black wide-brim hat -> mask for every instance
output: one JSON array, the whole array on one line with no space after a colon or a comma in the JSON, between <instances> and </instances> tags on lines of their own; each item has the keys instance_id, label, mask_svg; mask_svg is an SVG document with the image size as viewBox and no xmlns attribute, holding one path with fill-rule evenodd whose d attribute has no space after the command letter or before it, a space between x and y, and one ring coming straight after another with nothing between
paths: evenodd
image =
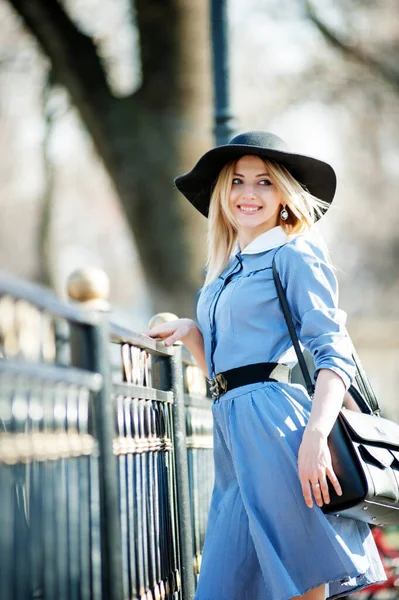
<instances>
[{"instance_id":1,"label":"black wide-brim hat","mask_svg":"<svg viewBox=\"0 0 399 600\"><path fill-rule=\"evenodd\" d=\"M229 162L246 155L255 155L278 163L286 168L300 184L306 188L312 195L331 204L336 190L336 176L334 170L328 163L312 157L291 152L286 142L276 135L268 132L253 131L236 135L228 144L216 147L206 152L199 160L192 170L185 174L176 177L175 182L177 188L204 216L208 216L209 206L212 192L220 171ZM327 208L321 211L326 212Z\"/></svg>"}]
</instances>

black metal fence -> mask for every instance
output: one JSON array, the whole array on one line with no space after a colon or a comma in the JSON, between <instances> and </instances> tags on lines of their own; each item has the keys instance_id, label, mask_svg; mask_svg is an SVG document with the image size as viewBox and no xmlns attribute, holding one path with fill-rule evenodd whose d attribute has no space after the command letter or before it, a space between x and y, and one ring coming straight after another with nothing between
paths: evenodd
<instances>
[{"instance_id":1,"label":"black metal fence","mask_svg":"<svg viewBox=\"0 0 399 600\"><path fill-rule=\"evenodd\" d=\"M148 338L110 323L106 315L63 302L42 288L0 275L0 600L38 599L55 600L98 600L192 598L199 570L213 478L211 402L207 396L205 377L182 346L168 348Z\"/></svg>"}]
</instances>

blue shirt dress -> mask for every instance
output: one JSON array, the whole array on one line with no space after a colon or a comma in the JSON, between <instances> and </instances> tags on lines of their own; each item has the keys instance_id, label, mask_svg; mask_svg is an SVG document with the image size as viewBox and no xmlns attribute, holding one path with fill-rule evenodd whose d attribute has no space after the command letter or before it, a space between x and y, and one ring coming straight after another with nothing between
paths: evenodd
<instances>
[{"instance_id":1,"label":"blue shirt dress","mask_svg":"<svg viewBox=\"0 0 399 600\"><path fill-rule=\"evenodd\" d=\"M316 504L310 509L305 505L297 469L298 451L311 408L311 401L305 389L299 384L265 382L242 386L226 393L213 403L215 479L195 600L286 600L326 583L326 598L337 598L386 578L384 570L368 525L360 521L324 514ZM351 355L352 347L345 330L345 313L337 308L338 295L336 276L321 247L311 235L299 235L290 240L280 226L259 236L241 252L237 248L222 275L201 291L198 303L198 322L203 335L208 371L211 377L220 372L251 363L274 362L295 363L295 356L273 279L272 262L274 256L301 343L313 354L317 374L321 368L331 369L339 375L348 388L355 372Z\"/></svg>"}]
</instances>

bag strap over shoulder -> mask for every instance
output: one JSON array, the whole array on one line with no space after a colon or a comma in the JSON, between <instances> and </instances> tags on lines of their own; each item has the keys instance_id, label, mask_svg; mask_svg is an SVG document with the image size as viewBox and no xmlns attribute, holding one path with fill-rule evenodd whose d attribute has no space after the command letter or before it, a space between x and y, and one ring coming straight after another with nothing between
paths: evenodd
<instances>
[{"instance_id":1,"label":"bag strap over shoulder","mask_svg":"<svg viewBox=\"0 0 399 600\"><path fill-rule=\"evenodd\" d=\"M314 392L314 384L310 375L298 338L291 313L288 304L285 291L278 273L274 256L272 264L273 276L279 299L287 326L298 361L305 383L308 394L312 397ZM380 408L376 397L369 381L362 367L357 355L354 351L352 356L356 366L356 371L355 380L359 389L351 385L348 391L362 412L370 414L379 414Z\"/></svg>"},{"instance_id":2,"label":"bag strap over shoulder","mask_svg":"<svg viewBox=\"0 0 399 600\"><path fill-rule=\"evenodd\" d=\"M311 378L297 335L286 297L285 291L282 285L276 266L274 256L272 265L273 271L273 275L277 291L284 316L290 335L297 357L298 361L305 383L307 391L310 397L312 397L314 392L314 384Z\"/></svg>"}]
</instances>

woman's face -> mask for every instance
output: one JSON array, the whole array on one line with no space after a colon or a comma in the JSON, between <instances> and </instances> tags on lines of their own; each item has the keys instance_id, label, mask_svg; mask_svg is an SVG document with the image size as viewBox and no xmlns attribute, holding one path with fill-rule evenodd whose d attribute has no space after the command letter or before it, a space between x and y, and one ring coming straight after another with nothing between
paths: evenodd
<instances>
[{"instance_id":1,"label":"woman's face","mask_svg":"<svg viewBox=\"0 0 399 600\"><path fill-rule=\"evenodd\" d=\"M278 225L279 216L283 202L281 193L272 182L264 162L259 157L252 155L247 155L242 157L237 161L233 176L229 202L230 209L238 225L238 235L250 241L262 233Z\"/></svg>"}]
</instances>

